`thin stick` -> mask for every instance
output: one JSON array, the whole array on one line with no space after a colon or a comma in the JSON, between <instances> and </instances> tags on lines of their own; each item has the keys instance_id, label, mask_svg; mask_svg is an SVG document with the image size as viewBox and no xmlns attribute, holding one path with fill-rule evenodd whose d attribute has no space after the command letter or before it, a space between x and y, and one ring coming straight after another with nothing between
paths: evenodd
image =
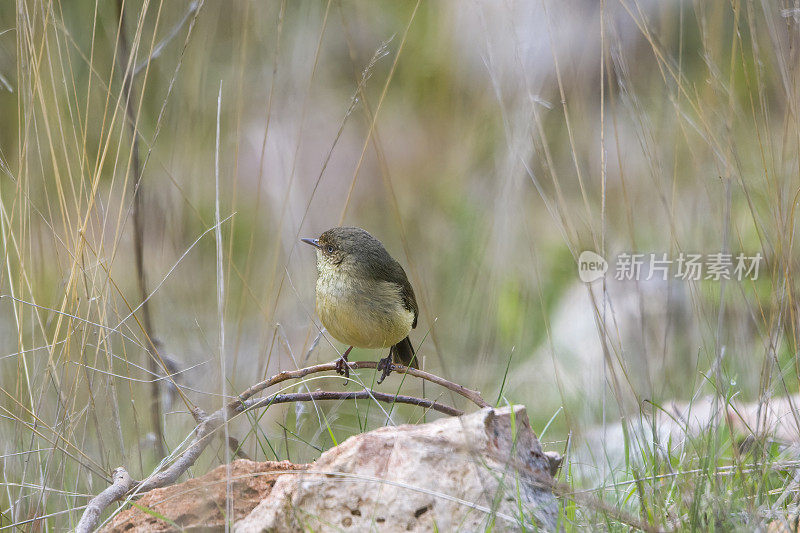
<instances>
[{"instance_id":1,"label":"thin stick","mask_svg":"<svg viewBox=\"0 0 800 533\"><path fill-rule=\"evenodd\" d=\"M316 373L335 370L336 363L332 362L312 366L296 370L282 372L252 386L241 393L238 399L227 404L229 409L237 410L241 404L262 390L287 380L294 379L299 379L311 374ZM465 397L481 408L491 406L481 396L479 392L462 386L430 373L396 364L392 364L390 369L394 372L402 373L435 383ZM377 367L377 361L355 361L347 363L351 370Z\"/></svg>"},{"instance_id":2,"label":"thin stick","mask_svg":"<svg viewBox=\"0 0 800 533\"><path fill-rule=\"evenodd\" d=\"M99 494L90 500L75 530L78 533L87 533L93 531L103 510L109 505L115 501L122 498L134 485L135 483L124 467L118 467L113 474L113 483L107 488Z\"/></svg>"},{"instance_id":3,"label":"thin stick","mask_svg":"<svg viewBox=\"0 0 800 533\"><path fill-rule=\"evenodd\" d=\"M402 403L420 406L452 416L462 416L464 411L431 400L410 396L363 390L353 392L327 391L318 391L301 393L279 394L244 403L244 408L241 403L238 409L242 412L263 407L267 407L273 404L303 401L334 400L376 399L388 403Z\"/></svg>"},{"instance_id":4,"label":"thin stick","mask_svg":"<svg viewBox=\"0 0 800 533\"><path fill-rule=\"evenodd\" d=\"M142 169L139 160L138 132L136 128L137 120L134 99L132 92L133 76L127 65L130 61L130 53L125 27L124 6L122 0L118 0L119 22L120 59L119 63L123 78L123 92L126 99L126 110L128 117L128 124L131 130L131 150L130 163L134 179L133 205L134 241L135 261L142 313L142 325L147 338L148 364L149 371L154 375L158 374L157 350L154 344L155 336L148 300L147 280L143 262L143 241L144 237ZM151 425L156 437L155 442L156 453L159 460L165 456L164 437L160 398L160 383L154 380L151 385Z\"/></svg>"}]
</instances>

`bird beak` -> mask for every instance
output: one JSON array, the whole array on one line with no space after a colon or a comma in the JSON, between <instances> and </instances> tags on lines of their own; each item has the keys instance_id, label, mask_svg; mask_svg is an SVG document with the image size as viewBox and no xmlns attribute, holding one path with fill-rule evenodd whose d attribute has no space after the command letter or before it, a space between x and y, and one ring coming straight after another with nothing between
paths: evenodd
<instances>
[{"instance_id":1,"label":"bird beak","mask_svg":"<svg viewBox=\"0 0 800 533\"><path fill-rule=\"evenodd\" d=\"M319 244L319 240L317 239L302 238L301 241L311 245L317 248L322 248Z\"/></svg>"}]
</instances>

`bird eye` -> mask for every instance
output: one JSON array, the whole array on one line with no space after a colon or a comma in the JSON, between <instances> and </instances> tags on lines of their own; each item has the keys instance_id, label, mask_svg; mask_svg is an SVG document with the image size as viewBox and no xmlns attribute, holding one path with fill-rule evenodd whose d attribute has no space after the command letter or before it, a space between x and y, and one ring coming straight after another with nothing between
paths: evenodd
<instances>
[{"instance_id":1,"label":"bird eye","mask_svg":"<svg viewBox=\"0 0 800 533\"><path fill-rule=\"evenodd\" d=\"M327 248L327 252L329 253L333 253L334 249L335 248L331 245L328 245Z\"/></svg>"}]
</instances>

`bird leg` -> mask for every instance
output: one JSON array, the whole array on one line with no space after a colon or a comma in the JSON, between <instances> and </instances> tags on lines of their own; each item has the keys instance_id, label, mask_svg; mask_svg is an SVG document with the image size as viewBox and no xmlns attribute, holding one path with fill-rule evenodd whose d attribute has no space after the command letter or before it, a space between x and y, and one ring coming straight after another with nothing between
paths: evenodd
<instances>
[{"instance_id":1,"label":"bird leg","mask_svg":"<svg viewBox=\"0 0 800 533\"><path fill-rule=\"evenodd\" d=\"M335 369L337 373L346 377L349 378L349 367L347 363L348 359L348 355L353 348L351 345L341 356L340 358L336 360L336 364Z\"/></svg>"},{"instance_id":2,"label":"bird leg","mask_svg":"<svg viewBox=\"0 0 800 533\"><path fill-rule=\"evenodd\" d=\"M377 383L379 384L383 382L385 378L389 376L392 371L392 356L391 351L388 356L379 360L376 369L382 371L381 377L378 379Z\"/></svg>"}]
</instances>

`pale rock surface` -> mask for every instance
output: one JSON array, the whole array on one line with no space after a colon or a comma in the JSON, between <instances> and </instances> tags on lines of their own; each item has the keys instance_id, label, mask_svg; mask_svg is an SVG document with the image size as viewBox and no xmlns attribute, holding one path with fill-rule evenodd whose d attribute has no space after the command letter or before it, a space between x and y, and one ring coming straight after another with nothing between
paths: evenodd
<instances>
[{"instance_id":1,"label":"pale rock surface","mask_svg":"<svg viewBox=\"0 0 800 533\"><path fill-rule=\"evenodd\" d=\"M550 530L556 527L557 503L550 489L552 481L551 460L543 452L529 424L524 407L485 409L465 416L443 419L429 424L386 427L352 437L340 445L324 453L307 471L281 476L268 496L247 516L236 523L235 530L239 533L270 531L327 531L331 530L430 531L483 531L490 527L497 531L529 529L535 526Z\"/></svg>"}]
</instances>

